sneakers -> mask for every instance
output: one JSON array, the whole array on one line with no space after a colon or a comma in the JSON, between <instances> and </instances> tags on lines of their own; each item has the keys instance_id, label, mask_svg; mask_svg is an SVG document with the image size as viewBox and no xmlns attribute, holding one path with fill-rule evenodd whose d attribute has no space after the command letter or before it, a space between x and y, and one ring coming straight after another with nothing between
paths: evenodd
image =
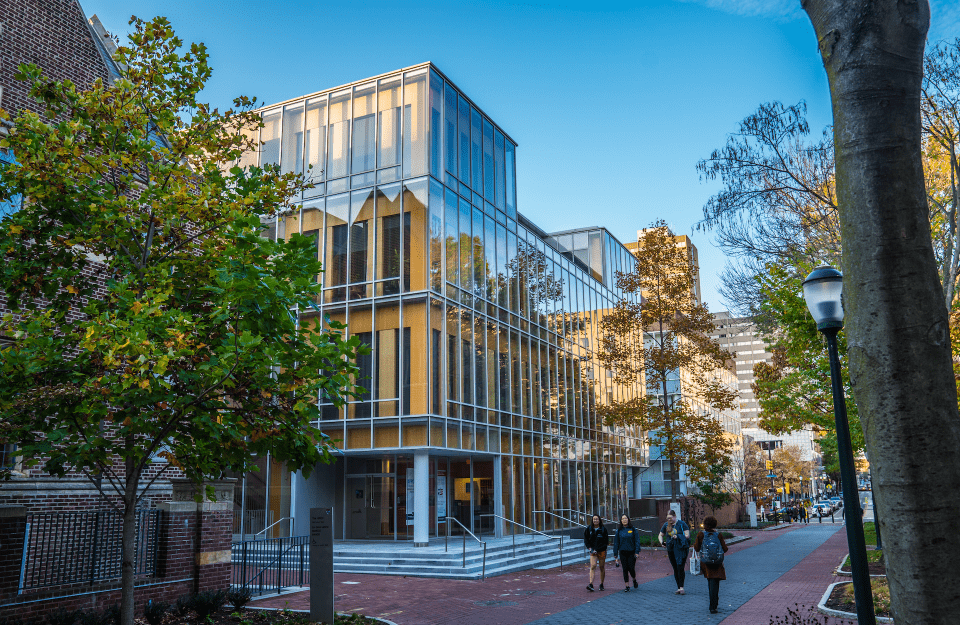
<instances>
[{"instance_id":1,"label":"sneakers","mask_svg":"<svg viewBox=\"0 0 960 625\"><path fill-rule=\"evenodd\" d=\"M624 592L629 592L630 590L629 586L627 586L624 590Z\"/></svg>"},{"instance_id":2,"label":"sneakers","mask_svg":"<svg viewBox=\"0 0 960 625\"><path fill-rule=\"evenodd\" d=\"M590 592L594 592L594 587L592 583L586 586L586 589ZM602 590L602 586L601 584L601 588Z\"/></svg>"},{"instance_id":3,"label":"sneakers","mask_svg":"<svg viewBox=\"0 0 960 625\"><path fill-rule=\"evenodd\" d=\"M716 609L711 609L710 612L712 614L717 614L718 612L718 610Z\"/></svg>"},{"instance_id":4,"label":"sneakers","mask_svg":"<svg viewBox=\"0 0 960 625\"><path fill-rule=\"evenodd\" d=\"M601 583L599 586L599 590L602 591L606 590L605 589L603 584Z\"/></svg>"},{"instance_id":5,"label":"sneakers","mask_svg":"<svg viewBox=\"0 0 960 625\"><path fill-rule=\"evenodd\" d=\"M638 583L636 579L634 579L633 582L633 586L635 589L638 588Z\"/></svg>"}]
</instances>

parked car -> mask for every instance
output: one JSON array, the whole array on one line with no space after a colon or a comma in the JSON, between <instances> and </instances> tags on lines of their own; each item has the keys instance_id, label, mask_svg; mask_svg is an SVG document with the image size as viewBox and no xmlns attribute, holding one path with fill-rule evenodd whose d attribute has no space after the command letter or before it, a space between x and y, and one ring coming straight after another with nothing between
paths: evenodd
<instances>
[{"instance_id":1,"label":"parked car","mask_svg":"<svg viewBox=\"0 0 960 625\"><path fill-rule=\"evenodd\" d=\"M838 496L836 497L831 497L830 500L835 505L834 509L836 510L842 507L843 503L842 502L842 498Z\"/></svg>"}]
</instances>

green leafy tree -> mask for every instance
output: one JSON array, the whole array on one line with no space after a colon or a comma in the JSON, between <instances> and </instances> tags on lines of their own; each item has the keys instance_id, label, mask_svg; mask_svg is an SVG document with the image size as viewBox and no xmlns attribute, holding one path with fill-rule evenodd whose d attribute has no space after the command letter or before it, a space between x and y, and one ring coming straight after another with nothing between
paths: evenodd
<instances>
[{"instance_id":1,"label":"green leafy tree","mask_svg":"<svg viewBox=\"0 0 960 625\"><path fill-rule=\"evenodd\" d=\"M300 321L296 311L312 309L321 289L314 281L321 269L312 240L298 235L274 243L260 236L263 223L288 210L290 198L303 187L303 178L271 168L237 168L237 158L256 147L240 130L259 125L252 99L238 98L235 109L219 112L196 99L211 73L203 44L184 46L164 17L147 23L133 18L129 46L119 47L116 57L122 75L112 83L99 82L81 92L70 81L52 82L34 65L20 65L18 79L29 82L31 95L46 108L46 116L23 111L3 145L16 153L17 163L0 172L0 199L22 193L24 207L0 222L0 282L14 314L4 317L0 333L14 338L0 356L0 437L18 444L25 465L38 465L51 475L85 474L123 515L121 623L134 623L135 507L149 485L174 465L195 482L252 469L254 456L269 453L293 470L308 471L329 457L327 438L314 426L321 394L340 404L355 391L351 385L358 339L344 340L336 323L330 331ZM168 461L149 481L143 474L160 456Z\"/></svg>"},{"instance_id":2,"label":"green leafy tree","mask_svg":"<svg viewBox=\"0 0 960 625\"><path fill-rule=\"evenodd\" d=\"M610 425L635 426L647 432L650 444L660 448L662 457L669 459L672 469L671 492L674 502L679 498L679 466L685 465L694 484L712 478L712 467L725 463L732 446L720 423L704 406L723 411L735 406L737 391L723 382L719 374L731 357L709 334L715 326L707 307L694 298L694 270L691 260L662 220L645 230L636 254L637 262L632 271L618 274L616 283L628 296L617 301L613 310L602 318L600 326L603 343L598 358L601 364L613 372L615 382L631 386L639 380L645 381L647 392L639 397L617 400L597 407L598 414Z\"/></svg>"},{"instance_id":3,"label":"green leafy tree","mask_svg":"<svg viewBox=\"0 0 960 625\"><path fill-rule=\"evenodd\" d=\"M768 264L766 273L756 277L762 297L759 331L773 354L772 362L761 362L754 365L754 392L760 406L760 427L769 432L779 434L798 430L809 424L824 435L818 440L822 448L836 450L836 436L829 362L825 342L807 308L801 294L801 282L813 268L812 264L800 262L796 267ZM849 387L849 372L846 366L842 371L849 424L855 454L862 452L864 443L857 407ZM837 339L841 360L846 361L847 345L845 332L841 331ZM828 471L838 471L840 466L825 464ZM836 464L837 455L830 456Z\"/></svg>"}]
</instances>

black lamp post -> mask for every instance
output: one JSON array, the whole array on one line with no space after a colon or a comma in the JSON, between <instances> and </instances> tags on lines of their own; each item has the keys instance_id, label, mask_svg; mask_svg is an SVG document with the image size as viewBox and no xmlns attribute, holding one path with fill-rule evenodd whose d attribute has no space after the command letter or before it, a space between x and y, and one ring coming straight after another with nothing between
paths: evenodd
<instances>
[{"instance_id":1,"label":"black lamp post","mask_svg":"<svg viewBox=\"0 0 960 625\"><path fill-rule=\"evenodd\" d=\"M844 508L851 513L846 519L846 527L858 621L859 625L876 625L866 552L854 461L847 417L837 343L837 335L843 324L842 287L842 273L827 265L818 268L809 274L803 283L803 296L819 330L827 339L831 373L833 397Z\"/></svg>"}]
</instances>

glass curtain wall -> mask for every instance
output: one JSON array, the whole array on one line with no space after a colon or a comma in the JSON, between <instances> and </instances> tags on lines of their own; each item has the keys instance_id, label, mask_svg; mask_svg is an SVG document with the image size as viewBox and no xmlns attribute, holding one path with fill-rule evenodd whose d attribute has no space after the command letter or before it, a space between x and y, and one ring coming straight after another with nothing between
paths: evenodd
<instances>
[{"instance_id":1,"label":"glass curtain wall","mask_svg":"<svg viewBox=\"0 0 960 625\"><path fill-rule=\"evenodd\" d=\"M585 235L585 256L560 248L516 215L515 143L451 84L428 65L323 94L263 112L261 163L278 162L284 171L306 172L317 185L290 214L265 227L265 236L285 238L296 232L311 238L324 265L322 312L301 312L304 325L322 324L325 316L343 322L372 352L358 361L363 394L340 410L319 396L323 418L319 425L346 454L384 452L403 454L424 446L481 459L502 456L500 482L503 514L530 527L554 527L560 520L538 512L545 510L570 518L600 510L609 519L625 507L627 495L623 464L646 464L641 433L607 427L595 417L597 403L640 393L640 385L618 386L596 360L598 321L611 310L617 294L613 274L628 269L630 253L601 229ZM486 488L484 505L492 511L492 489ZM398 522L394 534L405 538L408 530ZM243 501L260 496L253 488Z\"/></svg>"}]
</instances>

